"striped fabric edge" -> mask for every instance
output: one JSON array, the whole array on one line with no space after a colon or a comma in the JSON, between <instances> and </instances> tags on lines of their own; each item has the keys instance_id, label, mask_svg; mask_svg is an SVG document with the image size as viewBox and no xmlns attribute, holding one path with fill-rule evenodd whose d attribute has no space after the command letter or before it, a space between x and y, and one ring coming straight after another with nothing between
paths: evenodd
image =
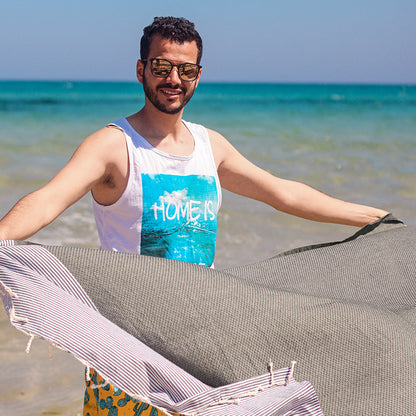
<instances>
[{"instance_id":1,"label":"striped fabric edge","mask_svg":"<svg viewBox=\"0 0 416 416\"><path fill-rule=\"evenodd\" d=\"M13 240L0 240L0 247L3 246L13 246L15 245L15 241Z\"/></svg>"},{"instance_id":2,"label":"striped fabric edge","mask_svg":"<svg viewBox=\"0 0 416 416\"><path fill-rule=\"evenodd\" d=\"M286 368L247 380L216 388L209 387L164 358L99 314L89 297L73 276L58 259L41 246L10 246L0 248L0 294L13 326L32 336L38 336L71 353L88 367L94 368L109 382L133 397L146 402L169 414L212 416L222 415L237 416L265 416L299 414L322 416L314 388L307 382L297 383L291 376L291 368ZM297 408L297 413L291 413Z\"/></svg>"},{"instance_id":3,"label":"striped fabric edge","mask_svg":"<svg viewBox=\"0 0 416 416\"><path fill-rule=\"evenodd\" d=\"M37 245L22 246L11 244L5 246L9 249L3 249L3 252L7 254L10 260L8 263L4 258L5 265L12 270L14 268L22 273L29 275L33 272L43 276L58 287L62 289L76 297L84 303L95 310L97 309L93 302L79 283L62 263L45 248Z\"/></svg>"}]
</instances>

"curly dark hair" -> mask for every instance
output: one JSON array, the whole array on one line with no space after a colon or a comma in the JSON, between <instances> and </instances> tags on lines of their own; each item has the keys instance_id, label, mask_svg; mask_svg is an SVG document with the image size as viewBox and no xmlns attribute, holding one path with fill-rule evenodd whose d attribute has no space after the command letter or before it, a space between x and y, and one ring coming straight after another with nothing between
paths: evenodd
<instances>
[{"instance_id":1,"label":"curly dark hair","mask_svg":"<svg viewBox=\"0 0 416 416\"><path fill-rule=\"evenodd\" d=\"M187 41L189 42L196 41L198 51L197 60L197 64L201 62L203 47L202 40L193 23L184 18L168 17L155 17L152 24L144 28L142 37L140 43L140 55L142 60L148 58L151 40L154 35L160 35L161 37L181 44Z\"/></svg>"}]
</instances>

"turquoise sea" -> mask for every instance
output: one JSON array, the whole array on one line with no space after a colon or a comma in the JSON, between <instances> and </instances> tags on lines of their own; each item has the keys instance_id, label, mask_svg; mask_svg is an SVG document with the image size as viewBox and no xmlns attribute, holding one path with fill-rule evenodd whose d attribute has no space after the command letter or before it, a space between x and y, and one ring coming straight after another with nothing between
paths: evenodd
<instances>
[{"instance_id":1,"label":"turquoise sea","mask_svg":"<svg viewBox=\"0 0 416 416\"><path fill-rule=\"evenodd\" d=\"M186 109L184 118L221 132L250 160L277 175L304 182L322 191L345 200L377 206L389 210L408 224L416 225L416 86L406 85L242 84L227 84L201 83ZM82 139L109 122L133 113L141 108L143 101L142 87L138 83L96 82L38 82L0 81L0 216L4 215L19 198L43 184L55 174L69 158ZM0 402L0 414L29 415L43 414L74 415L81 411L82 397L82 367L71 358L60 352L54 352L55 358L50 364L47 345L36 340L29 356L24 355L26 338L8 326L3 310L0 314L0 387L3 393ZM260 203L225 193L218 225L219 230L215 263L217 268L255 261L296 246L344 238L356 230L350 227L315 223L281 214ZM86 196L51 225L33 237L31 241L52 244L68 244L98 247L98 240L92 215L90 196ZM65 379L61 381L59 372L65 369ZM31 376L38 384L28 380Z\"/></svg>"}]
</instances>

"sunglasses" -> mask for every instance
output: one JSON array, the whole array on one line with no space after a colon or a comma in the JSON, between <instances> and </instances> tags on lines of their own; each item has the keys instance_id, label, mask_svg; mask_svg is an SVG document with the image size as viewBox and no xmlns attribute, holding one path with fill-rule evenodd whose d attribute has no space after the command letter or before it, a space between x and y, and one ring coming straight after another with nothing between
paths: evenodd
<instances>
[{"instance_id":1,"label":"sunglasses","mask_svg":"<svg viewBox=\"0 0 416 416\"><path fill-rule=\"evenodd\" d=\"M142 59L142 62L150 61L150 67L152 75L159 78L167 78L171 72L174 67L176 67L178 72L179 77L184 81L193 81L197 78L199 73L202 66L192 63L184 63L177 65L172 64L171 62L165 59L151 58L153 59Z\"/></svg>"}]
</instances>

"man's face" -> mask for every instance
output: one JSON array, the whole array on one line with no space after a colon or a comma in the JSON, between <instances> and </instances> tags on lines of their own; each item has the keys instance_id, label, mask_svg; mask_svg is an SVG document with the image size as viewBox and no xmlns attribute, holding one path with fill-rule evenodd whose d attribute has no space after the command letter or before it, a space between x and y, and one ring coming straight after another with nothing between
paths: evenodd
<instances>
[{"instance_id":1,"label":"man's face","mask_svg":"<svg viewBox=\"0 0 416 416\"><path fill-rule=\"evenodd\" d=\"M160 111L167 114L176 114L180 112L191 98L199 82L200 73L195 81L183 81L179 76L175 66L167 78L159 78L152 75L150 68L150 61L145 64L138 60L137 71L137 75L139 82L143 84L146 99L156 108ZM148 59L156 58L165 59L176 65L184 63L196 63L197 57L197 46L195 41L180 44L158 36L154 36L151 42L150 46Z\"/></svg>"}]
</instances>

